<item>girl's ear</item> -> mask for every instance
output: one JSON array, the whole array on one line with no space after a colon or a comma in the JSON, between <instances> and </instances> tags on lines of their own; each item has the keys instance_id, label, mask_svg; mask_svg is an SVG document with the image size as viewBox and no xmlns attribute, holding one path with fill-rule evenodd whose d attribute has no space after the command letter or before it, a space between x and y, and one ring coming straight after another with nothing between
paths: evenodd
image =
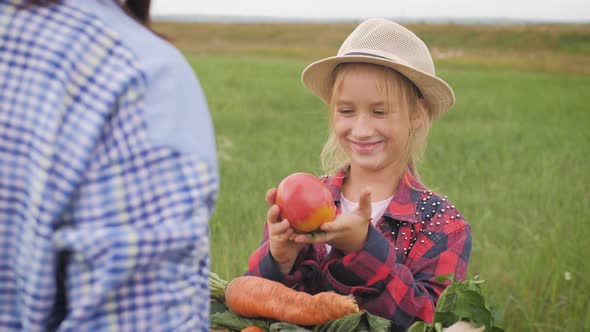
<instances>
[{"instance_id":1,"label":"girl's ear","mask_svg":"<svg viewBox=\"0 0 590 332\"><path fill-rule=\"evenodd\" d=\"M428 107L426 102L424 99L420 98L419 100L418 98L417 109L413 112L411 113L411 117L410 122L412 130L413 131L417 130L419 128L423 125L426 116L426 112L428 112Z\"/></svg>"}]
</instances>

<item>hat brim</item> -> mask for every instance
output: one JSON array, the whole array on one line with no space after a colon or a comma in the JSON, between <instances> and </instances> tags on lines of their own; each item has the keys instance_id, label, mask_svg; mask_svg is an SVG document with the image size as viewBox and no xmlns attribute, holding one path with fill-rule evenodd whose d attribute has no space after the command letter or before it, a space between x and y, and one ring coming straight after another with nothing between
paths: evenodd
<instances>
[{"instance_id":1,"label":"hat brim","mask_svg":"<svg viewBox=\"0 0 590 332\"><path fill-rule=\"evenodd\" d=\"M415 84L426 100L433 119L438 117L447 111L455 103L455 97L452 88L443 80L437 77L395 61L383 58L361 55L344 55L330 57L314 62L304 69L301 79L305 87L321 99L328 105L330 101L333 81L332 73L336 66L343 63L367 63L379 65L393 69L403 75Z\"/></svg>"}]
</instances>

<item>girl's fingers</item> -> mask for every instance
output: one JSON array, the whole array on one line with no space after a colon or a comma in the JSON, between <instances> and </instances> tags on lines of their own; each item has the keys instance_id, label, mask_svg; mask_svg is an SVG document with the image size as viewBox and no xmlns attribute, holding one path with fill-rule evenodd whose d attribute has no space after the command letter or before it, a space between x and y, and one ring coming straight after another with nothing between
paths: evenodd
<instances>
[{"instance_id":1,"label":"girl's fingers","mask_svg":"<svg viewBox=\"0 0 590 332\"><path fill-rule=\"evenodd\" d=\"M327 222L323 224L320 226L320 230L327 232L334 232L343 230L347 228L348 228L349 221L351 216L350 214L339 214L333 221Z\"/></svg>"},{"instance_id":2,"label":"girl's fingers","mask_svg":"<svg viewBox=\"0 0 590 332\"><path fill-rule=\"evenodd\" d=\"M325 223L320 226L320 230L326 232L338 230L339 226L339 224L334 221Z\"/></svg>"},{"instance_id":3,"label":"girl's fingers","mask_svg":"<svg viewBox=\"0 0 590 332\"><path fill-rule=\"evenodd\" d=\"M294 241L297 243L313 243L309 237L305 234L297 234L296 236L295 234Z\"/></svg>"},{"instance_id":4,"label":"girl's fingers","mask_svg":"<svg viewBox=\"0 0 590 332\"><path fill-rule=\"evenodd\" d=\"M279 218L280 210L278 206L276 205L271 205L267 212L267 216L266 217L267 223L271 224L279 222Z\"/></svg>"},{"instance_id":5,"label":"girl's fingers","mask_svg":"<svg viewBox=\"0 0 590 332\"><path fill-rule=\"evenodd\" d=\"M276 237L282 241L284 241L289 240L294 233L293 229L292 229L288 220L284 219L280 221L268 225L269 229L268 227L269 233L270 235Z\"/></svg>"},{"instance_id":6,"label":"girl's fingers","mask_svg":"<svg viewBox=\"0 0 590 332\"><path fill-rule=\"evenodd\" d=\"M295 238L295 242L300 243L305 243L309 244L314 243L325 243L329 241L330 241L330 234L326 232L318 231L315 232L303 234L296 234Z\"/></svg>"},{"instance_id":7,"label":"girl's fingers","mask_svg":"<svg viewBox=\"0 0 590 332\"><path fill-rule=\"evenodd\" d=\"M357 208L357 213L364 218L368 220L371 216L372 211L371 200L371 193L369 188L365 188L367 189L364 189L360 196L359 200L359 204Z\"/></svg>"},{"instance_id":8,"label":"girl's fingers","mask_svg":"<svg viewBox=\"0 0 590 332\"><path fill-rule=\"evenodd\" d=\"M284 219L285 220L278 221L268 226L271 227L272 227L273 233L274 234L284 233L288 230L290 229L290 225L288 221Z\"/></svg>"},{"instance_id":9,"label":"girl's fingers","mask_svg":"<svg viewBox=\"0 0 590 332\"><path fill-rule=\"evenodd\" d=\"M283 232L283 235L285 239L289 239L294 233L293 229L290 227L290 223L288 222L289 221L285 219L281 221L281 226L285 228Z\"/></svg>"},{"instance_id":10,"label":"girl's fingers","mask_svg":"<svg viewBox=\"0 0 590 332\"><path fill-rule=\"evenodd\" d=\"M276 195L277 189L275 188L271 188L266 192L265 199L266 201L269 206L271 206L275 204L276 200Z\"/></svg>"}]
</instances>

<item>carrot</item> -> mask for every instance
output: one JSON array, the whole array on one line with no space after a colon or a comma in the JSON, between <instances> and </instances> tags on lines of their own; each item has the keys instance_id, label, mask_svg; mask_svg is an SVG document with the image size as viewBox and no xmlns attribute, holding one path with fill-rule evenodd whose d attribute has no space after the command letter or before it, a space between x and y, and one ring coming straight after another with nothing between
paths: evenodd
<instances>
[{"instance_id":1,"label":"carrot","mask_svg":"<svg viewBox=\"0 0 590 332\"><path fill-rule=\"evenodd\" d=\"M250 326L240 331L243 332L265 332L265 330L257 326Z\"/></svg>"},{"instance_id":2,"label":"carrot","mask_svg":"<svg viewBox=\"0 0 590 332\"><path fill-rule=\"evenodd\" d=\"M261 317L299 325L318 325L359 311L359 307L352 296L345 296L330 292L324 292L313 295L291 289L280 283L255 276L241 276L230 281L225 290L225 301L229 309L241 316L252 318Z\"/></svg>"}]
</instances>

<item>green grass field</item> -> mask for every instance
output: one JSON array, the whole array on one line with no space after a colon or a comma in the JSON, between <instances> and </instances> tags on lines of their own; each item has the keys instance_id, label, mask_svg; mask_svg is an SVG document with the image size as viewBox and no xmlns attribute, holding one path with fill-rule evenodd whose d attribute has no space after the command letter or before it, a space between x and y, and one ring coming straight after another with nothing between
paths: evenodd
<instances>
[{"instance_id":1,"label":"green grass field","mask_svg":"<svg viewBox=\"0 0 590 332\"><path fill-rule=\"evenodd\" d=\"M571 65L528 67L517 61L496 65L494 61L484 66L485 59L481 57L465 66L465 58L436 58L440 75L452 85L457 96L457 103L453 109L434 124L421 173L426 184L434 190L447 195L469 220L473 233L473 250L469 270L469 277L477 275L486 280L485 289L488 302L505 308L506 331L581 331L590 329L590 265L587 256L590 251L590 219L586 214L590 205L590 157L590 113L588 91L590 84L587 68L572 72ZM288 174L299 171L321 174L318 156L327 134L327 120L324 106L303 88L299 79L301 71L309 62L308 58L276 53L272 55L249 54L247 50L220 52L212 51L203 45L208 51L183 48L200 79L208 99L216 131L221 177L221 190L215 213L211 221L212 269L227 280L245 272L248 257L261 240L265 212L264 193ZM584 37L578 46L548 55L552 59L582 59L580 63L588 64L590 39ZM530 42L538 48L545 48L536 38ZM548 33L559 34L563 27L557 27ZM519 42L527 43L526 33ZM334 53L338 45L329 45Z\"/></svg>"}]
</instances>

